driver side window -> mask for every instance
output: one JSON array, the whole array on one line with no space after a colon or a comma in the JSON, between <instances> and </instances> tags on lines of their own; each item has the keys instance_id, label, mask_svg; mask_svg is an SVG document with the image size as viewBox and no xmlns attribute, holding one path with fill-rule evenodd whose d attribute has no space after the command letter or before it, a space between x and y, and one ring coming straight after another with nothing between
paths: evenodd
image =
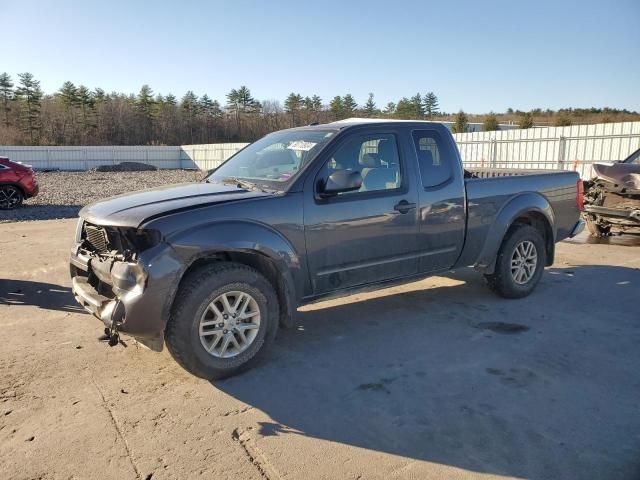
<instances>
[{"instance_id":1,"label":"driver side window","mask_svg":"<svg viewBox=\"0 0 640 480\"><path fill-rule=\"evenodd\" d=\"M326 180L332 173L338 170L359 171L363 179L361 188L355 191L342 193L338 195L347 195L362 192L398 189L401 184L401 170L396 140L393 134L374 134L363 136L353 136L340 146L325 165L321 177Z\"/></svg>"}]
</instances>

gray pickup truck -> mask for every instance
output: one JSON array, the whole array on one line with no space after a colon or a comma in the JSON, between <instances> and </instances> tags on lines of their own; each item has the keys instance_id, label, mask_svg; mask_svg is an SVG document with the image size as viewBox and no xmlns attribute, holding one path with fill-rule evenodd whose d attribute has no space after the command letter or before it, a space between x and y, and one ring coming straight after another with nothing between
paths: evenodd
<instances>
[{"instance_id":1,"label":"gray pickup truck","mask_svg":"<svg viewBox=\"0 0 640 480\"><path fill-rule=\"evenodd\" d=\"M453 136L442 124L412 121L367 121L353 120L274 132L241 150L198 184L186 184L146 190L97 202L81 210L70 261L73 290L76 300L105 324L105 339L117 345L120 331L159 351L165 342L175 359L192 374L209 379L224 378L254 364L275 337L279 326L292 326L297 307L319 299L408 281L469 265L484 274L490 289L503 297L518 298L532 293L546 266L553 264L555 243L580 232L581 181L575 172L544 172L464 171Z\"/></svg>"}]
</instances>

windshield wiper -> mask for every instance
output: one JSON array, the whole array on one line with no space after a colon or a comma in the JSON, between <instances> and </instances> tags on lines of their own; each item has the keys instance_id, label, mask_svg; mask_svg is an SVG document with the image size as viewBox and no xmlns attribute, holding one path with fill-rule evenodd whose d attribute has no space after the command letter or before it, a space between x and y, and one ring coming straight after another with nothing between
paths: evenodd
<instances>
[{"instance_id":1,"label":"windshield wiper","mask_svg":"<svg viewBox=\"0 0 640 480\"><path fill-rule=\"evenodd\" d=\"M251 190L257 188L257 185L253 183L246 180L235 177L228 177L230 178L225 178L223 181L224 184L235 184L238 188L242 188Z\"/></svg>"},{"instance_id":2,"label":"windshield wiper","mask_svg":"<svg viewBox=\"0 0 640 480\"><path fill-rule=\"evenodd\" d=\"M249 181L245 179L241 179L236 177L229 177L222 181L225 184L235 184L239 188L249 190L260 191L266 193L272 193L276 190L265 187Z\"/></svg>"}]
</instances>

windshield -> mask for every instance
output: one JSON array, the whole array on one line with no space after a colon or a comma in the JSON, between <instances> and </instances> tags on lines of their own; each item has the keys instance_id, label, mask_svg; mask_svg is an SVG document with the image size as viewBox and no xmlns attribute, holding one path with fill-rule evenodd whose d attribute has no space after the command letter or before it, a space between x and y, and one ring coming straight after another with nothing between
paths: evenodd
<instances>
[{"instance_id":1,"label":"windshield","mask_svg":"<svg viewBox=\"0 0 640 480\"><path fill-rule=\"evenodd\" d=\"M628 158L623 161L623 163L638 164L640 164L640 149L639 149L628 157Z\"/></svg>"},{"instance_id":2,"label":"windshield","mask_svg":"<svg viewBox=\"0 0 640 480\"><path fill-rule=\"evenodd\" d=\"M338 132L334 130L326 130L311 129L307 130L296 130L277 132L266 136L245 148L232 157L206 179L210 181L232 179L241 179L261 186L265 186L277 189L291 180L293 176L313 159L321 149Z\"/></svg>"}]
</instances>

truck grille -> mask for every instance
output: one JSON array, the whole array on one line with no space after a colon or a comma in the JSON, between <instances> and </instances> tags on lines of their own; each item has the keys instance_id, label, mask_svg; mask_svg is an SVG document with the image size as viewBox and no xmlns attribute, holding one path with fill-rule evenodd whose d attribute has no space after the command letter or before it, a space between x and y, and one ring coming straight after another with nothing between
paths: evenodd
<instances>
[{"instance_id":1,"label":"truck grille","mask_svg":"<svg viewBox=\"0 0 640 480\"><path fill-rule=\"evenodd\" d=\"M106 232L103 228L92 225L85 223L84 226L84 234L85 240L92 248L95 252L100 253L108 253L108 242Z\"/></svg>"}]
</instances>

